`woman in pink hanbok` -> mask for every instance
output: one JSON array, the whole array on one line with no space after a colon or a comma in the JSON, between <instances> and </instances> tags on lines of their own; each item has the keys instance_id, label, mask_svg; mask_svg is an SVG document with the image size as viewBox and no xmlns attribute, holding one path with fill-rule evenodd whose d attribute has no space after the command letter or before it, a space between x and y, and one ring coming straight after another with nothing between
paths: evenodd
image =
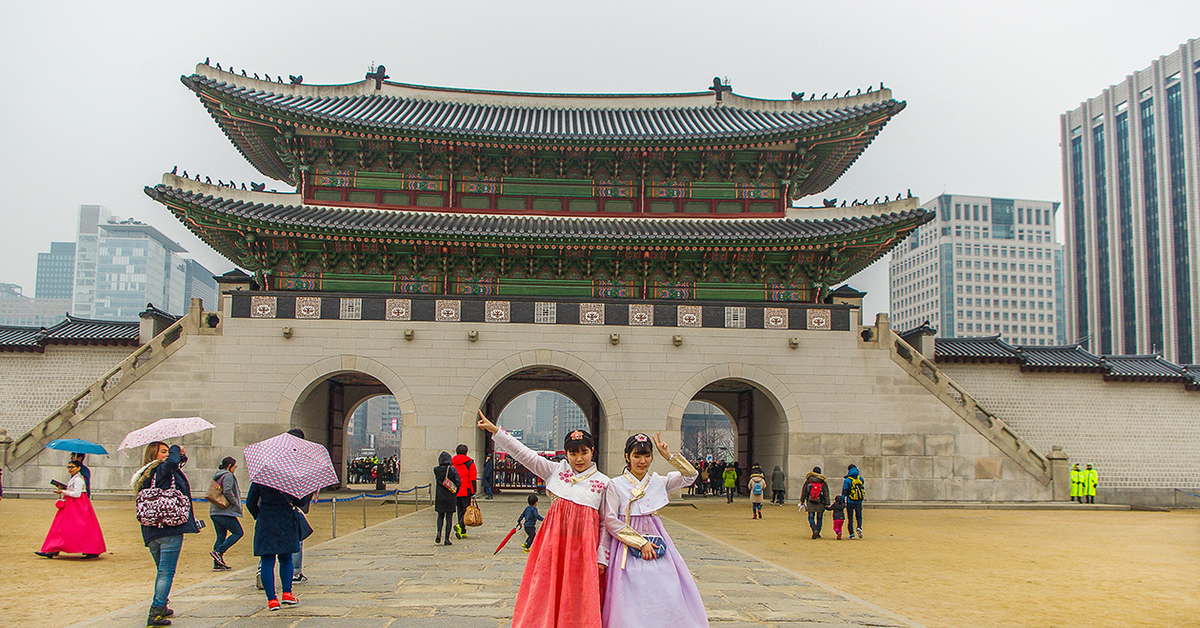
<instances>
[{"instance_id":1,"label":"woman in pink hanbok","mask_svg":"<svg viewBox=\"0 0 1200 628\"><path fill-rule=\"evenodd\" d=\"M37 554L47 558L53 558L61 552L72 553L82 553L85 558L94 558L106 552L106 545L93 507L87 494L84 480L80 473L82 467L78 461L73 460L67 464L71 476L66 485L56 491L60 496L56 505L58 509L41 549Z\"/></svg>"},{"instance_id":2,"label":"woman in pink hanbok","mask_svg":"<svg viewBox=\"0 0 1200 628\"><path fill-rule=\"evenodd\" d=\"M673 455L656 433L653 443L648 435L639 433L629 438L625 446L626 469L623 474L612 478L608 485L601 510L604 525L597 560L606 567L606 589L602 612L603 628L687 628L708 627L707 614L695 581L657 514L669 501L668 492L690 486L699 474L682 455ZM676 470L664 476L649 472L655 446Z\"/></svg>"}]
</instances>

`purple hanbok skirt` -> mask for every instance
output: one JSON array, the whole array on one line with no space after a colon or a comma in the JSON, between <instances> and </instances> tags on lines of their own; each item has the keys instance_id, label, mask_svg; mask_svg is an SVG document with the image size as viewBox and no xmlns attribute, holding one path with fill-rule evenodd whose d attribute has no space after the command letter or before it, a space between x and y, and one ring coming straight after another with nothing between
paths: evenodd
<instances>
[{"instance_id":1,"label":"purple hanbok skirt","mask_svg":"<svg viewBox=\"0 0 1200 628\"><path fill-rule=\"evenodd\" d=\"M605 575L607 583L602 612L603 628L696 628L709 626L706 610L694 579L658 516L650 515L634 515L628 524L641 535L662 536L666 546L665 556L649 561L632 555L637 551L630 547L630 556L625 557L624 546L615 536L611 540L609 566Z\"/></svg>"}]
</instances>

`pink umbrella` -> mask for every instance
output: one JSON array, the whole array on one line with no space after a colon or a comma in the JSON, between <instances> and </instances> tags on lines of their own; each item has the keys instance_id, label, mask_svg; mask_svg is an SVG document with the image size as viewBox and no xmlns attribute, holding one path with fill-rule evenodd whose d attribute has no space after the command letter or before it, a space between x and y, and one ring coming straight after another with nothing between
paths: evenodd
<instances>
[{"instance_id":1,"label":"pink umbrella","mask_svg":"<svg viewBox=\"0 0 1200 628\"><path fill-rule=\"evenodd\" d=\"M321 488L339 483L328 451L324 446L286 433L243 448L245 461L250 481L274 488L301 499Z\"/></svg>"},{"instance_id":2,"label":"pink umbrella","mask_svg":"<svg viewBox=\"0 0 1200 628\"><path fill-rule=\"evenodd\" d=\"M159 420L147 426L131 432L125 437L117 449L121 450L139 447L157 441L163 441L214 428L213 424L200 417L187 417L183 418L167 418Z\"/></svg>"}]
</instances>

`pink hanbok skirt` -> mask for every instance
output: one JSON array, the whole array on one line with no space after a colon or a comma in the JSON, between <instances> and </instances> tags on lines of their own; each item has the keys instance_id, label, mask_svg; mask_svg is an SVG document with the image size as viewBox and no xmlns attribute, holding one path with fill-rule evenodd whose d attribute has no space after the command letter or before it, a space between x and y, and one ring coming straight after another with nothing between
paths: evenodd
<instances>
[{"instance_id":1,"label":"pink hanbok skirt","mask_svg":"<svg viewBox=\"0 0 1200 628\"><path fill-rule=\"evenodd\" d=\"M550 507L530 551L514 608L512 626L522 628L601 628L600 580L596 552L599 541L599 514L596 509L580 505L565 499L557 499Z\"/></svg>"},{"instance_id":2,"label":"pink hanbok skirt","mask_svg":"<svg viewBox=\"0 0 1200 628\"><path fill-rule=\"evenodd\" d=\"M40 551L48 553L52 552L94 554L102 554L106 552L106 544L94 510L88 496L86 492L77 498L66 497L62 500L66 503L63 508L58 509Z\"/></svg>"}]
</instances>

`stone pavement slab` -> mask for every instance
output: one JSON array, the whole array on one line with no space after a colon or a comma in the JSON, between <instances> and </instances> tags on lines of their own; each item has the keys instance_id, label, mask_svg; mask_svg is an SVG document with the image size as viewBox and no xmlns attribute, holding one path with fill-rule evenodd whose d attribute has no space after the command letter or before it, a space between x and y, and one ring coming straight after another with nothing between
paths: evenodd
<instances>
[{"instance_id":1,"label":"stone pavement slab","mask_svg":"<svg viewBox=\"0 0 1200 628\"><path fill-rule=\"evenodd\" d=\"M308 583L293 586L301 604L274 612L266 610L264 594L254 587L254 568L225 573L205 582L171 592L176 628L441 628L497 628L510 626L512 609L527 558L516 535L498 555L492 553L525 505L523 494L484 503L485 524L451 546L433 545L434 514L429 508L320 544L309 541L303 561ZM919 627L918 624L784 568L772 565L706 534L670 520L670 509L666 510L667 527L695 577L712 624L721 628L760 627L848 628L853 627ZM71 628L125 628L143 625L148 602L74 624Z\"/></svg>"}]
</instances>

